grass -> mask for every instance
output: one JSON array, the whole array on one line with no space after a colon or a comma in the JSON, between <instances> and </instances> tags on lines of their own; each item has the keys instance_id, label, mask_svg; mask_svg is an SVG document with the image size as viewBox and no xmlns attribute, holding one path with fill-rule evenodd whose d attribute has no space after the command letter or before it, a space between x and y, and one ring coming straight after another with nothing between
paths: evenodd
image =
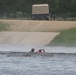
<instances>
[{"instance_id":1,"label":"grass","mask_svg":"<svg viewBox=\"0 0 76 75\"><path fill-rule=\"evenodd\" d=\"M9 29L9 25L5 23L1 22L0 23L0 31L8 31Z\"/></svg>"},{"instance_id":2,"label":"grass","mask_svg":"<svg viewBox=\"0 0 76 75\"><path fill-rule=\"evenodd\" d=\"M76 28L72 28L70 29L66 29L68 30L61 31L61 33L56 37L48 44L46 45L49 46L69 46L73 47L76 46Z\"/></svg>"}]
</instances>

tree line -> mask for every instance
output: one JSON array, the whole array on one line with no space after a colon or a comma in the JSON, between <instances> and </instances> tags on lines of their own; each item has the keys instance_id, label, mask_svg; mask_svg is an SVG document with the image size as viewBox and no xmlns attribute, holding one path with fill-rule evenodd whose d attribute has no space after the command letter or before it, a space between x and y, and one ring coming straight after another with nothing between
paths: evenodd
<instances>
[{"instance_id":1,"label":"tree line","mask_svg":"<svg viewBox=\"0 0 76 75\"><path fill-rule=\"evenodd\" d=\"M6 19L11 18L23 18L30 19L31 17L32 9L32 5L35 4L47 4L45 3L49 4L49 10L52 18L53 15L54 17L55 18L60 19L58 18L66 20L67 18L71 18L71 20L74 20L76 17L76 8L75 10L76 6L76 0L0 0L0 18L8 18Z\"/></svg>"}]
</instances>

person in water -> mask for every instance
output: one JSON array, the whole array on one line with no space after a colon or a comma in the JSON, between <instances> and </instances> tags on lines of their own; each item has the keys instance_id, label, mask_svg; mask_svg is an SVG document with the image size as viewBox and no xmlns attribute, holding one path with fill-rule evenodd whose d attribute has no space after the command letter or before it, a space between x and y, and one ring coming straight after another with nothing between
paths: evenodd
<instances>
[{"instance_id":1,"label":"person in water","mask_svg":"<svg viewBox=\"0 0 76 75\"><path fill-rule=\"evenodd\" d=\"M36 53L42 53L46 51L43 49L38 50ZM33 52L34 54L35 50L33 47L30 52Z\"/></svg>"},{"instance_id":2,"label":"person in water","mask_svg":"<svg viewBox=\"0 0 76 75\"><path fill-rule=\"evenodd\" d=\"M40 49L39 52L40 53L45 52L45 50L44 49Z\"/></svg>"},{"instance_id":3,"label":"person in water","mask_svg":"<svg viewBox=\"0 0 76 75\"><path fill-rule=\"evenodd\" d=\"M39 50L39 53L42 53L42 50Z\"/></svg>"},{"instance_id":4,"label":"person in water","mask_svg":"<svg viewBox=\"0 0 76 75\"><path fill-rule=\"evenodd\" d=\"M30 52L33 52L34 54L35 49L33 47Z\"/></svg>"}]
</instances>

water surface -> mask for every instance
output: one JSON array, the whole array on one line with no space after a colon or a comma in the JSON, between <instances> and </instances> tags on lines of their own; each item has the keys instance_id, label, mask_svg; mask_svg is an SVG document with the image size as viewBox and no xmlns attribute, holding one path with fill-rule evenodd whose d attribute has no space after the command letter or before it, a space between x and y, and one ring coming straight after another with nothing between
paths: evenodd
<instances>
[{"instance_id":1,"label":"water surface","mask_svg":"<svg viewBox=\"0 0 76 75\"><path fill-rule=\"evenodd\" d=\"M62 51L63 53L63 51L67 53L67 54L61 54L57 55L59 54L55 54L52 56L44 56L46 57L42 56L26 57L18 57L20 56L16 57L11 56L13 57L7 57L4 55L0 55L0 75L76 75L76 54L68 54L68 53L72 52L75 53L76 48L59 47L34 47L37 49L44 48L48 51L46 52L53 52L51 51L55 52L57 50L58 53ZM8 51L7 50L11 51L9 50L13 51L11 50L17 51L21 50L24 51L28 51L33 47L27 47L29 46L25 47L21 46L22 47L14 46L0 46L0 51L4 50Z\"/></svg>"}]
</instances>

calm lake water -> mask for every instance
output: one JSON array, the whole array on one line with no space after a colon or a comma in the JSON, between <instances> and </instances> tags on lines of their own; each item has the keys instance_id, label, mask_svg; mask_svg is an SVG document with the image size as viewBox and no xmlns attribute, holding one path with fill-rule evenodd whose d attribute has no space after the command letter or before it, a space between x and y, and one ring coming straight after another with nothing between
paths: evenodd
<instances>
[{"instance_id":1,"label":"calm lake water","mask_svg":"<svg viewBox=\"0 0 76 75\"><path fill-rule=\"evenodd\" d=\"M71 53L76 53L76 48L72 47L67 47L69 48L65 47L34 47L36 50L43 48L48 52L50 53L51 52L65 53L67 54L55 54L52 56L44 56L46 57L42 56L26 57L7 57L4 55L0 55L0 75L76 75L76 54L68 54ZM0 51L13 51L11 50L16 51L29 51L32 47L26 46L28 47L21 46L17 47L19 46L0 46Z\"/></svg>"}]
</instances>

